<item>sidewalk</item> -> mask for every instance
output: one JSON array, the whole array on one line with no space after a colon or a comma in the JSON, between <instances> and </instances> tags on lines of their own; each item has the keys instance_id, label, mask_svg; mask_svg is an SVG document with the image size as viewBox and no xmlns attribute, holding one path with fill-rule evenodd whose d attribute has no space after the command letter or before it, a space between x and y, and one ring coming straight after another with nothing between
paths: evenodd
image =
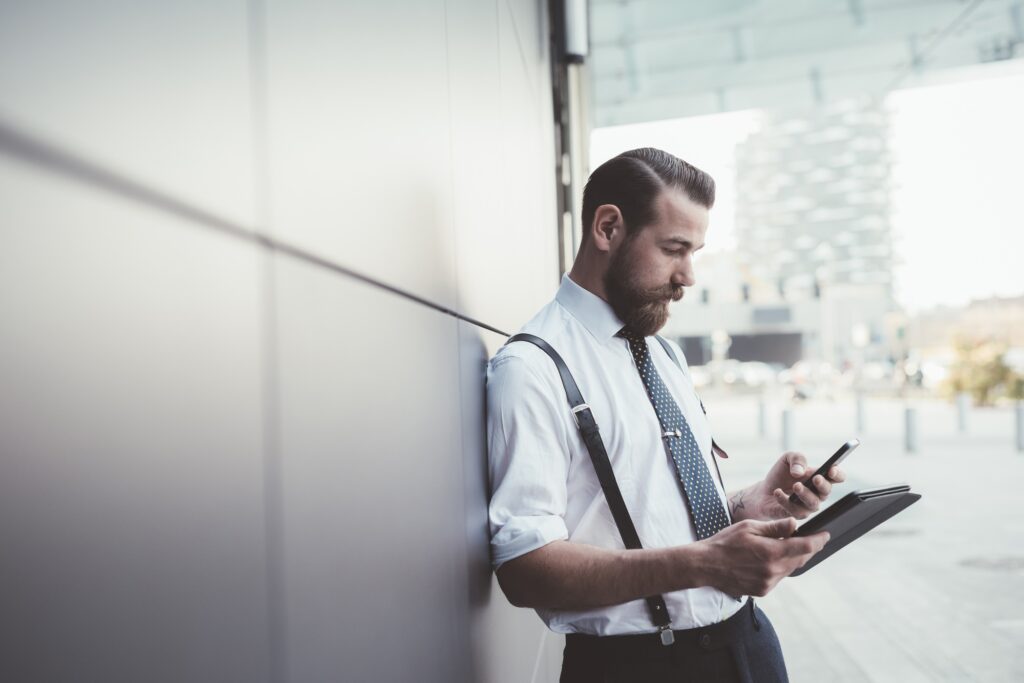
<instances>
[{"instance_id":1,"label":"sidewalk","mask_svg":"<svg viewBox=\"0 0 1024 683\"><path fill-rule=\"evenodd\" d=\"M794 683L809 681L1024 681L1024 506L1019 502L1024 485L1024 453L1015 452L1012 408L972 409L966 434L958 434L955 408L950 403L918 401L918 453L906 454L903 445L903 403L895 400L869 399L861 447L845 463L849 481L836 489L832 500L856 489L904 481L924 497L918 503L801 577L785 580L760 603L776 624ZM779 404L767 408L768 437L757 437L757 398L704 395L716 438L732 457L721 466L728 488L737 488L759 478L781 452ZM805 453L814 467L856 432L853 400L794 405L795 449Z\"/></svg>"}]
</instances>

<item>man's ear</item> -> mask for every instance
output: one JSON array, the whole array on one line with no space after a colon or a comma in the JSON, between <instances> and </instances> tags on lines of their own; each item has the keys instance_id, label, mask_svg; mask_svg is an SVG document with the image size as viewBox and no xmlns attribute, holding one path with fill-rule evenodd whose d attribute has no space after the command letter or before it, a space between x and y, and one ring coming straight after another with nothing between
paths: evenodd
<instances>
[{"instance_id":1,"label":"man's ear","mask_svg":"<svg viewBox=\"0 0 1024 683\"><path fill-rule=\"evenodd\" d=\"M606 252L610 251L613 245L622 239L625 234L625 224L621 212L617 206L610 204L604 204L596 208L592 225L590 227L591 235L595 247L600 251Z\"/></svg>"}]
</instances>

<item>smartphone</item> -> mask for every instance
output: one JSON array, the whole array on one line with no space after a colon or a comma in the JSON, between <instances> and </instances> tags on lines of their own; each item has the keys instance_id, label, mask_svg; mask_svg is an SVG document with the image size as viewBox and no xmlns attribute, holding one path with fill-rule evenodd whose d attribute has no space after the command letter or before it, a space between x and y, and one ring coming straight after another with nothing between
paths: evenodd
<instances>
[{"instance_id":1,"label":"smartphone","mask_svg":"<svg viewBox=\"0 0 1024 683\"><path fill-rule=\"evenodd\" d=\"M819 493L811 482L815 476L820 475L828 479L827 472L834 466L839 464L854 450L860 445L860 441L855 438L844 443L810 478L801 483L815 493ZM803 503L794 492L789 499L790 503L803 505Z\"/></svg>"}]
</instances>

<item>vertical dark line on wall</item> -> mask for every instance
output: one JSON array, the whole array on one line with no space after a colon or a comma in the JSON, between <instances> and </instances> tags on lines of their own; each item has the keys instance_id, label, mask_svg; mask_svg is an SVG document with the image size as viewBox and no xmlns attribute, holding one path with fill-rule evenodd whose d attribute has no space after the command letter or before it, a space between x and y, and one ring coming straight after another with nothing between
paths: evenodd
<instances>
[{"instance_id":1,"label":"vertical dark line on wall","mask_svg":"<svg viewBox=\"0 0 1024 683\"><path fill-rule=\"evenodd\" d=\"M572 235L566 235L566 215L571 209L571 201L570 186L564 181L569 170L565 165L570 149L567 99L568 95L567 70L564 60L564 41L559 37L564 35L565 20L564 3L560 0L553 0L548 3L549 53L551 76L551 96L554 138L553 143L556 186L557 237L558 273L560 279L569 268L571 257L568 247Z\"/></svg>"},{"instance_id":2,"label":"vertical dark line on wall","mask_svg":"<svg viewBox=\"0 0 1024 683\"><path fill-rule=\"evenodd\" d=\"M452 234L453 256L451 262L453 269L456 308L462 308L459 268L459 241L455 173L456 155L453 96L452 91L452 62L449 29L449 0L444 0L442 8L444 31L448 121L448 143L449 165L448 181L450 209L450 227ZM456 675L465 680L471 680L472 665L465 662L471 660L475 649L470 641L470 629L469 624L471 605L468 594L458 596L465 600L454 612L454 636L450 654L453 662L463 662ZM455 331L455 351L458 406L456 427L459 437L459 454L465 454L464 433L461 411L462 403L461 350L461 324L457 319L454 323ZM458 587L468 585L468 564L462 560L469 557L468 539L463 535L455 541L462 543L464 553L452 553L450 570L456 579L454 594L458 595ZM453 460L461 466L452 475L462 482L461 491L465 491L463 459L459 457ZM466 519L465 495L461 497L460 519ZM469 653L468 658L460 658L459 653ZM455 529L463 529L464 525L456 525Z\"/></svg>"},{"instance_id":3,"label":"vertical dark line on wall","mask_svg":"<svg viewBox=\"0 0 1024 683\"><path fill-rule=\"evenodd\" d=\"M264 489L270 646L271 679L282 683L287 680L287 655L284 565L283 482L279 417L280 413L279 396L277 319L275 260L273 252L261 252L261 295L263 306L263 399Z\"/></svg>"},{"instance_id":4,"label":"vertical dark line on wall","mask_svg":"<svg viewBox=\"0 0 1024 683\"><path fill-rule=\"evenodd\" d=\"M448 142L449 165L448 174L450 227L452 236L453 256L451 263L453 268L455 299L455 309L462 309L462 303L460 296L460 275L458 267L459 245L459 240L455 176L456 157L455 152L455 128L453 120L454 111L452 91L452 62L448 28L449 14L448 4L450 0L442 2L445 48L446 81L446 94L448 133L449 137Z\"/></svg>"},{"instance_id":5,"label":"vertical dark line on wall","mask_svg":"<svg viewBox=\"0 0 1024 683\"><path fill-rule=\"evenodd\" d=\"M259 293L262 310L262 353L264 512L266 558L270 680L282 683L287 680L287 634L284 569L284 533L279 391L276 278L275 269L276 253L271 249L260 250ZM268 114L267 13L266 0L248 0L248 23L253 163L253 177L256 219L259 231L269 238L271 232L270 176Z\"/></svg>"},{"instance_id":6,"label":"vertical dark line on wall","mask_svg":"<svg viewBox=\"0 0 1024 683\"><path fill-rule=\"evenodd\" d=\"M250 104L252 119L253 179L255 198L256 231L269 237L273 236L271 212L271 174L269 154L269 114L268 73L266 23L266 0L249 0Z\"/></svg>"},{"instance_id":7,"label":"vertical dark line on wall","mask_svg":"<svg viewBox=\"0 0 1024 683\"><path fill-rule=\"evenodd\" d=\"M263 389L264 507L266 535L268 615L269 619L271 680L283 683L287 678L287 655L284 562L283 497L280 426L277 318L275 258L273 252L262 251L260 255L260 295L263 311L262 321Z\"/></svg>"}]
</instances>

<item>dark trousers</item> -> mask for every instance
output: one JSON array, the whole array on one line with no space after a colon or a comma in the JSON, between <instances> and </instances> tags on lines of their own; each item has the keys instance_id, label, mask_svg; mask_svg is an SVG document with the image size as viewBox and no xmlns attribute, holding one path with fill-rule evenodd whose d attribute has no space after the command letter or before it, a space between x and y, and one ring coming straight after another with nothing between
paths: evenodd
<instances>
[{"instance_id":1,"label":"dark trousers","mask_svg":"<svg viewBox=\"0 0 1024 683\"><path fill-rule=\"evenodd\" d=\"M626 683L667 682L776 683L789 681L777 634L769 620L751 601L726 621L706 627L675 631L675 642L668 646L662 645L658 634L648 634L600 637L580 634L567 635L561 677L561 683Z\"/></svg>"}]
</instances>

